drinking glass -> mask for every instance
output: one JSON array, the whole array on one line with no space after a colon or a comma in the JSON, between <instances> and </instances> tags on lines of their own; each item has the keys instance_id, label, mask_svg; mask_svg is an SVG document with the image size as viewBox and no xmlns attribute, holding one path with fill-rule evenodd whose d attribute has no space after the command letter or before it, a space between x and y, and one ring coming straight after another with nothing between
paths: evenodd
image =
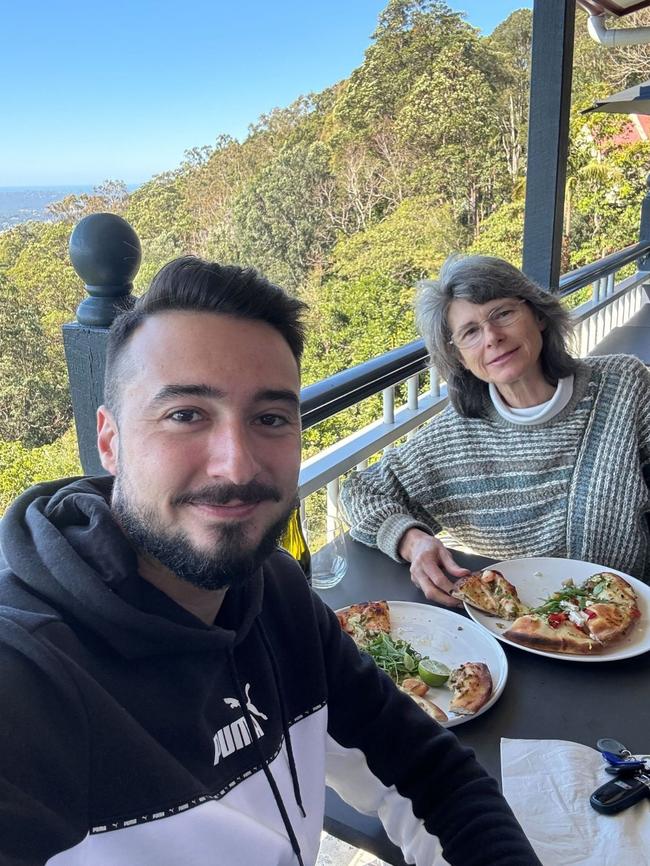
<instances>
[{"instance_id":1,"label":"drinking glass","mask_svg":"<svg viewBox=\"0 0 650 866\"><path fill-rule=\"evenodd\" d=\"M306 534L311 553L312 585L314 589L328 589L337 585L343 578L347 570L347 558L345 536L345 528L340 518L328 517L327 522L327 531L320 534L319 540L322 546L315 550L318 535L313 530L308 519L306 523Z\"/></svg>"}]
</instances>

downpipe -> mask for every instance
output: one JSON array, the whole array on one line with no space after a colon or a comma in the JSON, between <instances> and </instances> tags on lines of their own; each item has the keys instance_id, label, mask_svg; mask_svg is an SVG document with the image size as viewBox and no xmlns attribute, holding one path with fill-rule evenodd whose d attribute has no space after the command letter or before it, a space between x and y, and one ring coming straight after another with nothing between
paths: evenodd
<instances>
[{"instance_id":1,"label":"downpipe","mask_svg":"<svg viewBox=\"0 0 650 866\"><path fill-rule=\"evenodd\" d=\"M588 19L587 26L589 34L593 40L608 48L616 48L624 46L637 45L650 43L650 27L646 27L607 29L605 26L605 21L606 15L590 15Z\"/></svg>"}]
</instances>

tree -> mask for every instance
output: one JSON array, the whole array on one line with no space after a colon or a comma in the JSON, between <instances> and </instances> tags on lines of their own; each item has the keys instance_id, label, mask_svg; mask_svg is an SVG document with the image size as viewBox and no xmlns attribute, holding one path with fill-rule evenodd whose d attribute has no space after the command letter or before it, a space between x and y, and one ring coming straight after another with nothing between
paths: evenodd
<instances>
[{"instance_id":1,"label":"tree","mask_svg":"<svg viewBox=\"0 0 650 866\"><path fill-rule=\"evenodd\" d=\"M78 457L76 437L73 429L69 429L64 435L51 444L29 449L17 441L7 442L0 440L0 517L17 496L30 486L43 481L80 475L82 472Z\"/></svg>"},{"instance_id":2,"label":"tree","mask_svg":"<svg viewBox=\"0 0 650 866\"><path fill-rule=\"evenodd\" d=\"M71 415L71 407L64 365L58 351L59 345L54 346L42 326L40 312L36 304L24 298L18 304L18 294L14 285L9 279L0 275L0 344L3 348L0 354L0 440L21 441L27 447L39 446L52 441L69 426Z\"/></svg>"},{"instance_id":3,"label":"tree","mask_svg":"<svg viewBox=\"0 0 650 866\"><path fill-rule=\"evenodd\" d=\"M76 222L83 217L92 213L110 212L122 215L129 201L129 194L126 184L120 180L107 180L94 188L92 194L72 194L57 202L52 203L47 209L54 218L69 222Z\"/></svg>"},{"instance_id":4,"label":"tree","mask_svg":"<svg viewBox=\"0 0 650 866\"><path fill-rule=\"evenodd\" d=\"M505 203L486 219L481 225L479 234L467 252L473 254L481 254L497 256L510 262L516 266L521 268L523 249L524 206L524 198L520 196L513 201Z\"/></svg>"},{"instance_id":5,"label":"tree","mask_svg":"<svg viewBox=\"0 0 650 866\"><path fill-rule=\"evenodd\" d=\"M532 11L525 9L515 10L504 22L497 26L489 38L488 43L494 52L498 54L502 73L497 90L497 106L501 136L501 141L505 155L507 168L513 188L522 173L525 152L530 81L530 72L532 41Z\"/></svg>"},{"instance_id":6,"label":"tree","mask_svg":"<svg viewBox=\"0 0 650 866\"><path fill-rule=\"evenodd\" d=\"M319 142L301 142L283 146L272 161L252 179L233 206L240 260L257 265L274 280L294 290L300 285L310 268L323 266L328 248L333 238L333 231L324 218L326 205L321 192L329 177L327 146Z\"/></svg>"},{"instance_id":7,"label":"tree","mask_svg":"<svg viewBox=\"0 0 650 866\"><path fill-rule=\"evenodd\" d=\"M495 93L487 69L492 58L485 55L474 34L468 33L442 49L428 69L414 82L396 120L396 128L403 141L411 147L419 158L421 185L429 194L437 190L441 201L451 201L459 218L475 230L483 213L483 200L492 190L498 170L498 128Z\"/></svg>"}]
</instances>

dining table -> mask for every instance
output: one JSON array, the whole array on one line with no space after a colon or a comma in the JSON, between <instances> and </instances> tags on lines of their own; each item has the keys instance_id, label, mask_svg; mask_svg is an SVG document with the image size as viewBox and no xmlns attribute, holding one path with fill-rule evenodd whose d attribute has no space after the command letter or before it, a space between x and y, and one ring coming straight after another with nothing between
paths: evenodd
<instances>
[{"instance_id":1,"label":"dining table","mask_svg":"<svg viewBox=\"0 0 650 866\"><path fill-rule=\"evenodd\" d=\"M508 663L507 683L498 700L484 713L452 728L462 744L471 748L486 771L501 784L500 738L566 740L593 747L600 737L611 737L623 743L634 753L650 752L650 652L620 660L582 663L566 656L550 657L502 643ZM325 603L335 610L354 603L380 599L431 604L411 581L408 564L396 562L381 552L355 541L348 534L346 538L347 569L345 576L336 587L316 591ZM400 850L389 840L377 816L360 814L328 788L326 795L324 829L331 834L374 855L392 866L407 866ZM458 564L473 571L488 567L495 561L454 549L453 556ZM468 616L461 607L457 615Z\"/></svg>"}]
</instances>

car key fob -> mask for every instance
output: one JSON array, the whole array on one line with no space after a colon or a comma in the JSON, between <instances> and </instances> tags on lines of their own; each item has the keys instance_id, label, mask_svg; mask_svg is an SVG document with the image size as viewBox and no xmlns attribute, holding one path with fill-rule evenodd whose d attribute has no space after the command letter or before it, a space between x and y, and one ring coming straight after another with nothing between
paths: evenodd
<instances>
[{"instance_id":1,"label":"car key fob","mask_svg":"<svg viewBox=\"0 0 650 866\"><path fill-rule=\"evenodd\" d=\"M645 797L650 795L650 776L640 773L629 778L618 778L608 782L594 791L590 797L590 804L597 811L604 814L614 814L632 806Z\"/></svg>"},{"instance_id":2,"label":"car key fob","mask_svg":"<svg viewBox=\"0 0 650 866\"><path fill-rule=\"evenodd\" d=\"M605 766L605 772L612 776L621 777L630 776L636 774L639 770L644 768L644 764L640 764L636 761L634 761L629 764L623 763L615 765L609 765Z\"/></svg>"}]
</instances>

